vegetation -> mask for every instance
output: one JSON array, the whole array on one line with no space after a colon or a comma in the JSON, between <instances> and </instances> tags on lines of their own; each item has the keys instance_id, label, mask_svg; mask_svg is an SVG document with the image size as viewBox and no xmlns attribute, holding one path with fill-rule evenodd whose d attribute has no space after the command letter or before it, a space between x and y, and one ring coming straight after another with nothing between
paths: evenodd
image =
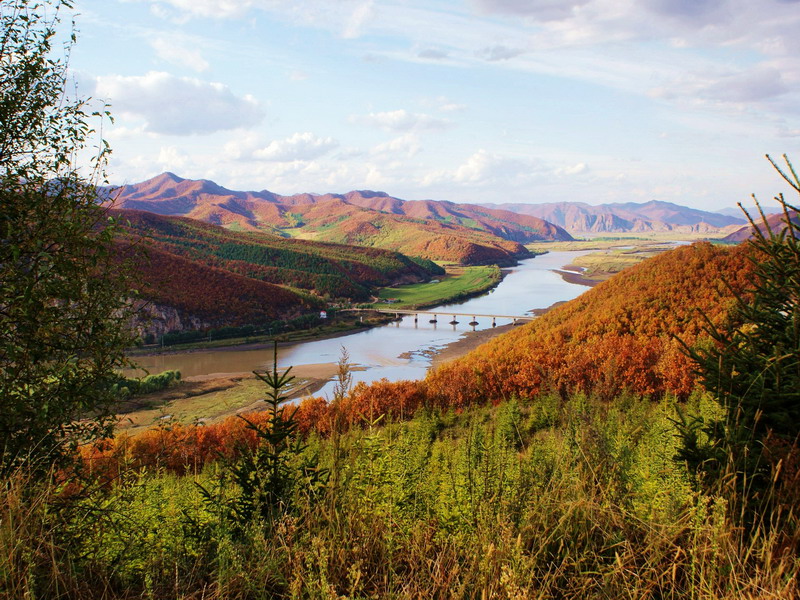
<instances>
[{"instance_id":1,"label":"vegetation","mask_svg":"<svg viewBox=\"0 0 800 600\"><path fill-rule=\"evenodd\" d=\"M724 477L729 485L734 481L750 505L740 509L753 520L759 521L774 512L775 499L769 496L775 489L771 478L777 462L790 469L796 460L800 418L800 247L798 236L800 225L792 217L798 211L780 195L776 199L783 208L783 217L780 229L772 229L763 213L761 229L750 217L753 235L749 242L753 272L747 297L737 296L731 320L719 327L709 322L708 331L714 343L700 345L688 351L699 365L704 385L715 393L725 408L725 416L716 420L684 420L682 455L696 473L717 485ZM800 193L800 180L786 156L786 172L773 162L774 166L793 189Z\"/></svg>"},{"instance_id":2,"label":"vegetation","mask_svg":"<svg viewBox=\"0 0 800 600\"><path fill-rule=\"evenodd\" d=\"M626 270L586 292L575 300L555 308L531 323L490 341L463 358L441 366L427 377L425 392L441 404L460 406L490 401L497 402L514 396L529 397L551 389L566 394L580 390L610 399L627 390L640 394L660 396L669 392L686 399L695 387L694 367L676 336L691 345L706 335L701 310L712 323L723 324L735 304L735 294L743 294L753 271L745 248L719 248L707 243L699 243L662 254Z\"/></svg>"},{"instance_id":3,"label":"vegetation","mask_svg":"<svg viewBox=\"0 0 800 600\"><path fill-rule=\"evenodd\" d=\"M694 492L686 467L671 460L677 446L673 421L677 416L674 399L657 403L624 395L611 404L580 394L564 399L547 394L460 413L422 409L410 421L311 435L300 455L285 455L293 485L284 492L289 501L278 514L250 518L244 527L234 526L226 513L205 499L201 486L232 502L250 498L243 485L225 476L226 462L201 460L219 452L236 462L236 440L255 442L253 431L238 417L218 426L158 430L87 456L94 470L114 477L114 483L76 501L79 508L61 516L61 528L48 528L43 502L58 490L42 489L36 503L19 504L19 481L1 501L4 586L14 596L36 591L39 596L58 597L56 589L71 597L121 597L292 598L382 597L601 598L789 598L797 594L798 563L795 554L783 551L792 531L761 531L750 537L733 526L725 498ZM330 471L326 487L308 487L300 476L307 459ZM721 408L700 393L683 409L691 415L714 417ZM84 515L102 502L108 510L96 514L88 528Z\"/></svg>"},{"instance_id":4,"label":"vegetation","mask_svg":"<svg viewBox=\"0 0 800 600\"><path fill-rule=\"evenodd\" d=\"M435 264L406 256L391 251L285 238L260 232L239 232L187 218L169 217L136 211L117 211L129 237L147 239L147 246L164 255L176 263L171 270L168 264L152 266L153 260L141 266L148 275L146 294L166 296L158 299L168 302L178 291L159 278L184 268L179 263L191 263L195 269L212 267L253 280L272 284L269 288L284 296L293 289L311 292L320 297L362 300L368 298L372 288L390 284L400 280L423 280L441 271ZM201 281L189 287L192 296L196 295L198 285L205 284Z\"/></svg>"},{"instance_id":5,"label":"vegetation","mask_svg":"<svg viewBox=\"0 0 800 600\"><path fill-rule=\"evenodd\" d=\"M114 398L110 388L116 377L115 370L125 363L123 350L132 340L126 323L125 298L132 287L124 266L110 268L110 245L116 226L96 204L95 183L102 179L107 150L103 145L86 176L73 162L76 156L89 150L94 132L90 126L89 106L65 95L66 62L52 57L59 24L59 9L71 6L68 2L54 2L51 8L29 0L15 0L3 3L0 15L0 218L0 448L0 475L25 463L41 465L46 471L54 457L70 452L75 443L109 432L109 407Z\"/></svg>"},{"instance_id":6,"label":"vegetation","mask_svg":"<svg viewBox=\"0 0 800 600\"><path fill-rule=\"evenodd\" d=\"M403 308L420 308L462 300L489 290L499 282L501 277L500 270L497 266L486 266L484 267L471 267L451 268L449 274L431 282L405 285L380 289L378 296L384 302L373 305L379 308L385 307L385 301L394 300L390 307Z\"/></svg>"},{"instance_id":7,"label":"vegetation","mask_svg":"<svg viewBox=\"0 0 800 600\"><path fill-rule=\"evenodd\" d=\"M603 281L626 269L672 248L671 246L652 244L647 244L621 249L612 247L603 251L593 253L575 258L566 269L579 271L581 279L593 282Z\"/></svg>"},{"instance_id":8,"label":"vegetation","mask_svg":"<svg viewBox=\"0 0 800 600\"><path fill-rule=\"evenodd\" d=\"M139 378L120 378L118 382L113 385L112 390L120 399L124 400L133 396L144 395L163 390L180 381L181 377L181 372L174 370L169 370L156 374L152 374Z\"/></svg>"}]
</instances>

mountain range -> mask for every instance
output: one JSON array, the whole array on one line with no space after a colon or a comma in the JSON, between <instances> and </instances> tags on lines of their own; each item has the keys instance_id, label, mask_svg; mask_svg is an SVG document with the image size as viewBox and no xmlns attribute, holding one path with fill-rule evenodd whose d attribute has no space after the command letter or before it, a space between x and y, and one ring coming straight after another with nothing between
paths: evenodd
<instances>
[{"instance_id":1,"label":"mountain range","mask_svg":"<svg viewBox=\"0 0 800 600\"><path fill-rule=\"evenodd\" d=\"M562 228L537 217L483 206L430 200L406 201L381 192L353 191L346 194L302 194L283 196L265 190L258 192L229 190L211 181L183 179L171 173L165 173L144 182L103 190L104 199L113 201L116 208L141 210L163 215L184 216L222 226L232 230L269 232L288 237L382 248L400 252L407 255L462 264L510 264L531 254L522 244L536 241L571 240L570 234Z\"/></svg>"},{"instance_id":2,"label":"mountain range","mask_svg":"<svg viewBox=\"0 0 800 600\"><path fill-rule=\"evenodd\" d=\"M722 231L734 231L746 223L744 217L699 210L667 202L653 200L646 203L619 203L592 205L580 202L559 202L532 204L514 203L483 205L538 217L561 227L573 234L592 233L650 232L707 233L716 233Z\"/></svg>"}]
</instances>

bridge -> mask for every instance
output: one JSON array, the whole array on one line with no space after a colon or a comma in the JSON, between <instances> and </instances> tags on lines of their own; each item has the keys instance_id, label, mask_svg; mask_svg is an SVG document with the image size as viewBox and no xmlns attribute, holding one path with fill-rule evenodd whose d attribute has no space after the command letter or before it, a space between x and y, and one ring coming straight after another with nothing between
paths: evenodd
<instances>
[{"instance_id":1,"label":"bridge","mask_svg":"<svg viewBox=\"0 0 800 600\"><path fill-rule=\"evenodd\" d=\"M402 315L414 315L414 323L418 321L420 315L430 315L429 323L438 323L438 316L452 316L452 320L448 324L458 324L456 317L472 317L470 324L476 323L476 317L492 318L492 327L496 326L496 319L504 319L511 320L515 325L520 321L527 321L532 320L537 317L530 315L504 315L492 314L470 313L460 313L448 311L428 311L408 309L370 309L376 312L387 314L393 314L398 318Z\"/></svg>"}]
</instances>

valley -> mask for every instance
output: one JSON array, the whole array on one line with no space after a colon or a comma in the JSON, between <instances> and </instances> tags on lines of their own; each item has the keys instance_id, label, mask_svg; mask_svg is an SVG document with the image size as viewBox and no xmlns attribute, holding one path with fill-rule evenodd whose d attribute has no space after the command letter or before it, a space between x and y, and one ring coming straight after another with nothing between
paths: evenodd
<instances>
[{"instance_id":1,"label":"valley","mask_svg":"<svg viewBox=\"0 0 800 600\"><path fill-rule=\"evenodd\" d=\"M344 349L349 353L355 381L369 382L387 378L391 381L423 378L437 355L447 350L451 345L456 350L447 352L448 358L454 358L472 348L477 340L485 341L512 328L507 321L500 321L494 329L490 319L478 318L479 325L473 327L465 322L454 326L446 323L450 317L435 325L423 319L416 324L411 316L360 332L301 343L289 343L279 345L278 364L283 367L292 366L298 373L302 393L295 394L300 397L309 394L330 394L334 384L335 365ZM458 303L448 303L437 308L445 318L448 311L511 314L523 314L535 309L544 310L556 303L575 298L588 288L564 280L556 271L586 252L552 252L523 261L518 267L505 270L502 280L489 293ZM272 345L265 343L259 346L145 356L135 356L136 362L152 373L173 369L180 371L186 380L208 379L210 374L216 374L215 379L229 380L230 376L223 373L244 373L247 377L229 387L245 386L251 371L266 368L272 359ZM159 409L148 408L147 416L159 418L167 414L176 416L180 413L199 414L200 408L184 408L175 411L171 406L216 405L211 399L216 392L210 396L171 400L159 395L153 398ZM227 415L230 409L227 398L232 392L227 392L219 397L217 408L201 416L213 421ZM325 364L328 371L324 377L305 377L301 375L307 365ZM420 300L418 286L410 286L409 298ZM399 295L403 288L387 288L384 292ZM123 420L122 427L127 427L128 421ZM141 423L141 418L136 416L136 423ZM380 305L390 309L393 305Z\"/></svg>"},{"instance_id":2,"label":"valley","mask_svg":"<svg viewBox=\"0 0 800 600\"><path fill-rule=\"evenodd\" d=\"M786 154L759 167L744 161L755 149L790 144L797 131L796 7L791 2L701 3L515 2L247 2L3 0L0 21L0 600L275 600L413 599L494 600L779 600L800 597L800 211L785 198L800 193L800 177ZM761 171L778 178L777 195L754 222L720 207L768 185Z\"/></svg>"}]
</instances>

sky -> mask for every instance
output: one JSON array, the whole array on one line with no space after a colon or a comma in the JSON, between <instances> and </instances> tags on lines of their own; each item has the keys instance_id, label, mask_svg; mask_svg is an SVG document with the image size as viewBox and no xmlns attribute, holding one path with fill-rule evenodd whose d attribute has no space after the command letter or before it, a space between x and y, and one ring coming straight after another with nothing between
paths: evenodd
<instances>
[{"instance_id":1,"label":"sky","mask_svg":"<svg viewBox=\"0 0 800 600\"><path fill-rule=\"evenodd\" d=\"M752 192L768 205L774 194L788 190L763 155L800 160L800 0L135 0L76 0L78 39L69 62L80 94L108 103L116 122L103 125L103 134L113 148L108 177L115 184L137 183L167 170L187 179L208 179L235 190L269 190L278 194L345 192L356 189L383 191L399 198L481 203L581 201L591 204L661 200L713 211L748 201Z\"/></svg>"}]
</instances>

